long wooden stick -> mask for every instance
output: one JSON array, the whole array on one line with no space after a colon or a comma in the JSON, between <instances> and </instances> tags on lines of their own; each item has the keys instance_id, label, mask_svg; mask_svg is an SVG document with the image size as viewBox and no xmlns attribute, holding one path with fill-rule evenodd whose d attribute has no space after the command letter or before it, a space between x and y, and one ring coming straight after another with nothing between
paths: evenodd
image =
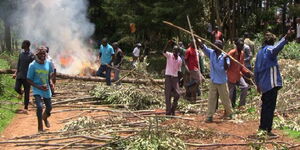
<instances>
[{"instance_id":1,"label":"long wooden stick","mask_svg":"<svg viewBox=\"0 0 300 150\"><path fill-rule=\"evenodd\" d=\"M203 38L196 34L193 34L189 31L183 28L173 24L173 23L166 21L164 21L162 22L168 25L176 28L180 30L195 36L196 37L206 42L215 48L221 51L226 54L228 53L218 47L214 44L204 38ZM229 55L228 55L233 61L237 63L245 69L251 74L253 75L253 72L246 67L237 60L231 56Z\"/></svg>"},{"instance_id":2,"label":"long wooden stick","mask_svg":"<svg viewBox=\"0 0 300 150\"><path fill-rule=\"evenodd\" d=\"M200 67L200 61L199 56L201 52L201 51L198 50L196 42L194 35L194 34L190 21L189 17L187 14L187 19L190 30L190 31L192 38L194 46L196 51L198 51L198 53L196 53L197 57L198 67L199 67L198 71L200 76L204 81L205 79L205 77L201 74Z\"/></svg>"},{"instance_id":3,"label":"long wooden stick","mask_svg":"<svg viewBox=\"0 0 300 150\"><path fill-rule=\"evenodd\" d=\"M78 98L63 100L65 101L60 101L52 103L52 105L62 104L65 103L77 101L87 100L91 100L96 98L89 96L87 97Z\"/></svg>"},{"instance_id":4,"label":"long wooden stick","mask_svg":"<svg viewBox=\"0 0 300 150\"><path fill-rule=\"evenodd\" d=\"M76 143L80 143L86 140L87 139L82 139L84 140L77 140L67 144L57 150L61 150Z\"/></svg>"},{"instance_id":5,"label":"long wooden stick","mask_svg":"<svg viewBox=\"0 0 300 150\"><path fill-rule=\"evenodd\" d=\"M85 136L81 135L77 135L77 136L66 137L58 138L47 139L37 140L24 140L8 141L0 141L0 144L16 143L25 143L40 142L47 142L52 141L63 140L75 138L83 138L91 140L102 141L104 141L104 139L111 139L114 137L104 135L96 137Z\"/></svg>"}]
</instances>

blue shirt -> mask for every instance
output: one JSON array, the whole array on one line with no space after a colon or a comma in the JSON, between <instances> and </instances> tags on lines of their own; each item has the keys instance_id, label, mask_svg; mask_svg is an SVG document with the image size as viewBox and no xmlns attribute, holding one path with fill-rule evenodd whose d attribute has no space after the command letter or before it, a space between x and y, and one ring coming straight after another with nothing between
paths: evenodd
<instances>
[{"instance_id":1,"label":"blue shirt","mask_svg":"<svg viewBox=\"0 0 300 150\"><path fill-rule=\"evenodd\" d=\"M273 46L271 45L267 45L263 47L262 48L257 54L256 59L254 71L255 79L257 85L261 90L264 93L274 88L278 88L282 87L282 79L279 68L277 56L280 51L285 47L283 46L289 42L284 38L282 38L277 44Z\"/></svg>"},{"instance_id":2,"label":"blue shirt","mask_svg":"<svg viewBox=\"0 0 300 150\"><path fill-rule=\"evenodd\" d=\"M224 67L224 60L226 55L223 53L221 53L218 57L214 50L209 48L205 45L204 46L203 51L205 55L209 57L210 61L210 73L211 81L216 84L222 84L227 83L227 75L226 71ZM229 66L230 62L229 58L226 58L226 62Z\"/></svg>"},{"instance_id":3,"label":"blue shirt","mask_svg":"<svg viewBox=\"0 0 300 150\"><path fill-rule=\"evenodd\" d=\"M38 62L34 61L29 65L29 68L27 74L27 79L29 79L39 86L43 85L47 85L48 89L49 90L45 91L39 89L35 87L33 87L33 94L35 95L39 95L42 97L47 98L51 98L52 94L50 88L49 81L50 73L54 72L52 66L50 62L46 60L44 64L39 64Z\"/></svg>"},{"instance_id":4,"label":"blue shirt","mask_svg":"<svg viewBox=\"0 0 300 150\"><path fill-rule=\"evenodd\" d=\"M112 55L114 54L114 51L111 45L107 44L106 46L101 45L100 48L99 52L101 55L101 65L105 65L110 63L112 59Z\"/></svg>"}]
</instances>

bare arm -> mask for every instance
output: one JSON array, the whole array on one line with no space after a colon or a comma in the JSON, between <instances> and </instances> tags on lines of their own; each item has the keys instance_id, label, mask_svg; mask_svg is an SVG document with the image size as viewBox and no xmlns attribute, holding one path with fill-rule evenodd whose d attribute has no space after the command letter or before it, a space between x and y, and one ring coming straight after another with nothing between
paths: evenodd
<instances>
[{"instance_id":1,"label":"bare arm","mask_svg":"<svg viewBox=\"0 0 300 150\"><path fill-rule=\"evenodd\" d=\"M44 91L47 91L48 89L48 87L43 85L40 86L40 85L35 84L32 80L28 79L27 78L27 82L32 86Z\"/></svg>"}]
</instances>

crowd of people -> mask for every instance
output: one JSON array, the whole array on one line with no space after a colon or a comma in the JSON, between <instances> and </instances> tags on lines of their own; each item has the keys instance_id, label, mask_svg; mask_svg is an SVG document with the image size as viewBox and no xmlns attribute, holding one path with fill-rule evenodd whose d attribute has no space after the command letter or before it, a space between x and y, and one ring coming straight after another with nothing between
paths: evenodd
<instances>
[{"instance_id":1,"label":"crowd of people","mask_svg":"<svg viewBox=\"0 0 300 150\"><path fill-rule=\"evenodd\" d=\"M251 41L247 32L243 38L239 38L234 41L235 47L227 53L223 51L224 40L220 31L217 29L212 32L214 47L210 48L199 39L197 39L189 43L188 47L185 51L182 41L177 43L171 40L170 42L173 46L172 53L164 50L163 54L166 58L167 64L165 74L165 91L166 115L175 115L176 107L180 96L179 91L179 86L181 83L181 76L185 77L183 83L186 89L185 97L192 102L196 101L197 90L200 84L203 80L200 63L202 58L198 47L210 59L210 70L209 93L207 115L205 121L207 123L212 123L214 114L218 108L218 99L220 98L225 110L223 116L224 120L229 120L233 118L233 109L235 109L237 102L236 103L237 86L241 89L240 98L238 105L238 109L243 109L246 104L247 93L250 88L249 84L253 84L257 87L257 91L262 94L261 98L262 104L259 130L265 132L267 136L274 138L278 137L272 131L272 126L277 99L278 91L282 86L282 80L279 68L277 56L287 43L293 32L292 30L288 30L287 34L281 38L279 42L275 44L276 36L269 32L266 33L262 47L258 50L254 67L254 74L251 60L255 53L254 46L254 42ZM184 75L182 75L182 68L184 68ZM171 95L174 99L172 104ZM251 79L255 77L255 82ZM192 97L187 98L188 94Z\"/></svg>"},{"instance_id":2,"label":"crowd of people","mask_svg":"<svg viewBox=\"0 0 300 150\"><path fill-rule=\"evenodd\" d=\"M277 136L272 132L272 124L278 91L282 86L282 80L277 59L278 54L288 42L293 33L290 29L287 33L278 43L274 45L276 38L274 34L267 32L262 46L257 52L254 68L251 61L255 55L254 44L249 37L249 33L245 33L244 37L236 39L234 43L236 47L227 53L223 51L224 43L222 32L217 29L212 32L214 46L210 48L201 40L196 38L185 47L183 42L168 41L168 45L172 47L172 51L168 52L166 47L163 51L163 55L166 59L165 78L165 91L166 115L175 115L176 110L181 93L180 86L185 88L184 98L195 104L197 100L197 96L201 95L201 83L205 81L203 74L203 62L204 56L208 57L210 71L208 106L205 122L210 124L214 121L213 117L218 107L218 101L220 97L224 110L223 118L229 120L233 118L233 108L243 109L247 102L247 94L251 84L255 84L258 92L262 93L262 106L260 124L259 129L267 132L268 136ZM28 110L30 87L32 86L33 90L33 94L37 108L38 131L43 131L43 122L48 129L50 124L47 118L50 117L52 108L51 102L51 98L54 93L55 77L56 70L53 62L49 54L49 48L44 46L38 47L34 55L30 50L30 41L24 40L22 44L22 51L19 56L16 73L12 76L16 79L15 88L16 92L24 96L24 111ZM101 64L95 75L106 78L106 85L110 86L115 80L117 85L121 84L119 76L122 62L124 58L124 54L116 41L110 45L105 37L101 42L99 50L99 59ZM138 42L132 52L133 58L132 65L135 66L138 62L140 56L142 44ZM238 106L236 101L237 97L237 86L241 90ZM112 69L114 73L114 79L111 79L111 73ZM46 107L43 112L43 102ZM254 77L255 82L251 81ZM22 85L24 90L20 89Z\"/></svg>"}]
</instances>

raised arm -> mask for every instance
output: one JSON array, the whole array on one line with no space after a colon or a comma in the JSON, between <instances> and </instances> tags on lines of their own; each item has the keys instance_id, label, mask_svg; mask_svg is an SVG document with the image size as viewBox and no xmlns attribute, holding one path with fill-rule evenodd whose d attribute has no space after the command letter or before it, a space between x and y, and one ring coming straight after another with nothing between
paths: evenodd
<instances>
[{"instance_id":1,"label":"raised arm","mask_svg":"<svg viewBox=\"0 0 300 150\"><path fill-rule=\"evenodd\" d=\"M269 51L271 55L271 57L276 57L280 51L284 48L285 44L286 44L288 43L287 38L288 38L292 36L294 32L293 30L288 30L287 34L277 43L272 47L268 48Z\"/></svg>"}]
</instances>

